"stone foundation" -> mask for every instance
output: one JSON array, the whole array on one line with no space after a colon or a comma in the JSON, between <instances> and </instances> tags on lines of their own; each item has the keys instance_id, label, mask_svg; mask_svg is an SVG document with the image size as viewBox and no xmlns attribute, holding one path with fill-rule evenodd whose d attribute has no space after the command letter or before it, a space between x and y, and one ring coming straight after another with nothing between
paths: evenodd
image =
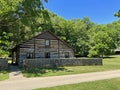
<instances>
[{"instance_id":1,"label":"stone foundation","mask_svg":"<svg viewBox=\"0 0 120 90\"><path fill-rule=\"evenodd\" d=\"M69 66L83 66L98 65L102 65L102 59L100 58L78 58L80 59L76 58L71 58L65 59L67 58L63 59L57 59L59 58L55 59L52 59L41 58L37 59L25 59L23 62L23 66L26 68L50 68L54 67Z\"/></svg>"},{"instance_id":2,"label":"stone foundation","mask_svg":"<svg viewBox=\"0 0 120 90\"><path fill-rule=\"evenodd\" d=\"M9 60L5 59L0 58L0 70L8 69L8 61Z\"/></svg>"}]
</instances>

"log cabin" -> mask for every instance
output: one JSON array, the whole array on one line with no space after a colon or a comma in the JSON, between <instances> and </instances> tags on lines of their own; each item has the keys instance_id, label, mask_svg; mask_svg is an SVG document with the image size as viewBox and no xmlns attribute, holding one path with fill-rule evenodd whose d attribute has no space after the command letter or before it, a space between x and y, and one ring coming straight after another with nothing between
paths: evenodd
<instances>
[{"instance_id":1,"label":"log cabin","mask_svg":"<svg viewBox=\"0 0 120 90\"><path fill-rule=\"evenodd\" d=\"M120 55L120 47L114 50L114 51L116 55Z\"/></svg>"},{"instance_id":2,"label":"log cabin","mask_svg":"<svg viewBox=\"0 0 120 90\"><path fill-rule=\"evenodd\" d=\"M74 49L69 45L65 42L61 40L55 35L51 32L49 31L45 31L38 35L17 45L12 49L12 63L16 64L17 65L22 66L23 64L23 60L26 59L44 58L73 58L74 56Z\"/></svg>"}]
</instances>

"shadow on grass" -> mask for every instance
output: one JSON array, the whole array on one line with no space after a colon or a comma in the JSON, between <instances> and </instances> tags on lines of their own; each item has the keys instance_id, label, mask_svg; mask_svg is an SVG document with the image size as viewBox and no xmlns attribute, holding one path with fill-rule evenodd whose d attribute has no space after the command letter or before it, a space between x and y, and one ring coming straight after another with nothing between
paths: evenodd
<instances>
[{"instance_id":1,"label":"shadow on grass","mask_svg":"<svg viewBox=\"0 0 120 90\"><path fill-rule=\"evenodd\" d=\"M106 59L113 59L118 57L115 56L107 56L102 58Z\"/></svg>"},{"instance_id":2,"label":"shadow on grass","mask_svg":"<svg viewBox=\"0 0 120 90\"><path fill-rule=\"evenodd\" d=\"M47 72L48 74L51 73L56 73L61 71L66 72L74 72L71 70L67 69L63 67L56 67L54 68L33 68L25 70L26 69L22 69L22 71L26 77L33 77L44 76Z\"/></svg>"},{"instance_id":3,"label":"shadow on grass","mask_svg":"<svg viewBox=\"0 0 120 90\"><path fill-rule=\"evenodd\" d=\"M6 74L10 71L6 70L0 70L0 73L5 74Z\"/></svg>"}]
</instances>

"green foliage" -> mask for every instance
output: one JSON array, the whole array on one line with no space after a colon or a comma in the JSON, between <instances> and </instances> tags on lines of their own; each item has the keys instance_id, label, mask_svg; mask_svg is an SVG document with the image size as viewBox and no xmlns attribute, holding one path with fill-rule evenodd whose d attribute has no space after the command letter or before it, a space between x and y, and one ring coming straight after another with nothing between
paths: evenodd
<instances>
[{"instance_id":1,"label":"green foliage","mask_svg":"<svg viewBox=\"0 0 120 90\"><path fill-rule=\"evenodd\" d=\"M0 57L7 57L9 54L9 49L11 48L12 44L13 43L9 41L9 38L13 36L13 35L14 34L10 33L3 32L0 37Z\"/></svg>"},{"instance_id":2,"label":"green foliage","mask_svg":"<svg viewBox=\"0 0 120 90\"><path fill-rule=\"evenodd\" d=\"M73 39L74 41L73 45L74 43L73 47L74 46L76 50L76 53L80 56L87 56L88 54L89 47L88 46L88 40L89 42L87 33L90 28L95 24L93 23L87 18L83 18L82 20L79 19L73 20L74 24L73 28L74 30L73 34L74 32L73 36L74 35L73 37L75 38Z\"/></svg>"},{"instance_id":3,"label":"green foliage","mask_svg":"<svg viewBox=\"0 0 120 90\"><path fill-rule=\"evenodd\" d=\"M120 17L120 9L118 12L113 15L119 17Z\"/></svg>"},{"instance_id":4,"label":"green foliage","mask_svg":"<svg viewBox=\"0 0 120 90\"><path fill-rule=\"evenodd\" d=\"M22 3L18 5L17 8L16 12L14 14L15 17L14 18L18 21L15 24L15 26L12 26L12 32L14 33L14 37L18 36L17 37L19 38L14 38L15 44L21 43L20 42L30 38L31 37L35 35L37 35L35 34L41 31L41 28L39 31L39 28L43 27L41 26L50 22L50 21L49 17L48 12L47 10L44 10L44 7L42 2L44 1L40 0L23 0L25 1L21 2ZM47 0L43 0L46 1L47 3ZM15 30L17 29L18 31Z\"/></svg>"},{"instance_id":5,"label":"green foliage","mask_svg":"<svg viewBox=\"0 0 120 90\"><path fill-rule=\"evenodd\" d=\"M118 23L120 22L116 22L118 25L114 24L99 25L92 23L89 19L89 18L78 19L68 20L68 21L63 19L63 18L57 16L57 15L52 14L50 15L51 19L53 28L51 28L53 33L54 33L58 36L63 40L70 44L75 50L75 55L78 56L87 56L87 55L91 57L102 57L106 55L109 55L114 53L114 49L118 47L120 43L120 35L119 24Z\"/></svg>"},{"instance_id":6,"label":"green foliage","mask_svg":"<svg viewBox=\"0 0 120 90\"><path fill-rule=\"evenodd\" d=\"M5 14L11 11L15 11L16 7L19 3L23 1L24 0L6 0L8 1L4 0L0 0L0 15L1 15Z\"/></svg>"},{"instance_id":7,"label":"green foliage","mask_svg":"<svg viewBox=\"0 0 120 90\"><path fill-rule=\"evenodd\" d=\"M110 27L106 25L100 25L102 26L98 25L100 26L96 26L92 28L91 29L89 32L89 48L90 46L89 55L87 56L92 57L102 57L106 55L109 55L113 54L114 49L116 49L118 45L118 40L119 42L120 35L118 35L119 32L113 28Z\"/></svg>"},{"instance_id":8,"label":"green foliage","mask_svg":"<svg viewBox=\"0 0 120 90\"><path fill-rule=\"evenodd\" d=\"M27 39L36 34L36 33L38 29L39 24L44 23L49 19L48 13L45 9L44 11L43 1L39 0L11 0L5 1L7 0L1 0L0 3L0 8L1 6L0 13L0 57L5 57L9 55L9 52L12 47L17 44ZM38 18L41 19L41 22L37 22ZM48 2L48 0L43 0L46 2Z\"/></svg>"},{"instance_id":9,"label":"green foliage","mask_svg":"<svg viewBox=\"0 0 120 90\"><path fill-rule=\"evenodd\" d=\"M78 19L68 20L68 21L63 19L63 18L56 16L58 15L53 14L49 15L51 16L52 26L53 26L52 31L54 33L58 36L63 40L70 44L75 50L75 54L79 56L87 56L88 54L89 47L88 46L88 37L87 32L93 25L94 27L94 23L93 23L89 20L90 19L86 17L82 19Z\"/></svg>"},{"instance_id":10,"label":"green foliage","mask_svg":"<svg viewBox=\"0 0 120 90\"><path fill-rule=\"evenodd\" d=\"M98 57L99 54L98 53L95 49L94 47L89 50L89 54L88 57Z\"/></svg>"}]
</instances>

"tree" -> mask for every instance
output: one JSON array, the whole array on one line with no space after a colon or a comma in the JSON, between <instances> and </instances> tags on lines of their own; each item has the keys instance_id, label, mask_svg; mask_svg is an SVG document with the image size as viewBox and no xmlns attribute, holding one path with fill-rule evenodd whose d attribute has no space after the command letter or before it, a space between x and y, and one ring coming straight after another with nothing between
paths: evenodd
<instances>
[{"instance_id":1,"label":"tree","mask_svg":"<svg viewBox=\"0 0 120 90\"><path fill-rule=\"evenodd\" d=\"M118 12L113 15L119 17L120 17L120 9Z\"/></svg>"},{"instance_id":2,"label":"tree","mask_svg":"<svg viewBox=\"0 0 120 90\"><path fill-rule=\"evenodd\" d=\"M20 0L10 0L6 1L4 0L0 0L0 9L1 7L0 12L0 57L7 57L9 53L9 50L12 45L11 46L12 42L10 41L10 37L14 36L13 35L9 30L10 25L11 27L11 22L13 18L12 13L16 10L16 6L22 1Z\"/></svg>"},{"instance_id":3,"label":"tree","mask_svg":"<svg viewBox=\"0 0 120 90\"><path fill-rule=\"evenodd\" d=\"M115 48L116 48L116 43L115 45L114 38L111 36L110 35L108 31L107 33L107 29L103 27L101 28L103 29L96 31L98 32L93 31L93 33L89 35L89 42L90 40L89 44L90 50L89 51L89 55L87 56L92 57L103 57L103 56L112 54Z\"/></svg>"},{"instance_id":4,"label":"tree","mask_svg":"<svg viewBox=\"0 0 120 90\"><path fill-rule=\"evenodd\" d=\"M88 54L89 47L88 46L88 40L89 42L87 32L93 25L94 27L94 23L89 20L90 19L86 17L82 19L78 19L66 20L61 17L58 16L52 13L49 14L51 14L50 16L52 23L52 32L56 34L58 37L59 35L59 38L65 41L71 45L73 48L74 46L75 51L75 55L78 56L87 56Z\"/></svg>"},{"instance_id":5,"label":"tree","mask_svg":"<svg viewBox=\"0 0 120 90\"><path fill-rule=\"evenodd\" d=\"M73 31L74 29L73 35L73 39L72 37L73 43L73 47L75 47L77 57L78 56L87 56L88 54L89 49L88 44L89 39L88 36L87 32L90 31L88 30L94 26L94 23L89 20L90 19L86 17L81 20L79 19L73 19L72 21L74 22Z\"/></svg>"},{"instance_id":6,"label":"tree","mask_svg":"<svg viewBox=\"0 0 120 90\"><path fill-rule=\"evenodd\" d=\"M45 11L41 0L11 0L5 1L7 0L1 0L0 3L1 8L0 11L0 30L1 28L0 33L0 46L1 52L0 50L0 55L3 55L4 52L6 56L6 54L10 48L8 48L12 45L10 45L12 41L14 42L12 46L14 46L14 45L19 43L24 40L29 38L30 37L34 35L37 30L37 27L36 26L38 22L37 23L37 18L41 18L42 19L42 23L45 23L46 19L45 18L49 16L47 16L48 14L46 10ZM47 0L43 0L46 2L47 2ZM30 33L27 33L28 32Z\"/></svg>"},{"instance_id":7,"label":"tree","mask_svg":"<svg viewBox=\"0 0 120 90\"><path fill-rule=\"evenodd\" d=\"M20 30L19 31L18 30L19 36L23 36L18 38L21 39L17 41L25 40L33 36L38 32L40 32L38 28L40 27L48 21L50 21L49 16L47 10L44 10L44 6L43 5L42 0L24 0L24 1L20 3L17 7L17 9L15 13L14 12L15 19L18 21L14 24L17 24L12 28L16 28ZM43 0L46 2L47 2L47 0ZM17 27L15 26L19 26L19 28ZM16 33L14 32L13 32L14 34ZM20 43L19 41L18 43Z\"/></svg>"}]
</instances>

